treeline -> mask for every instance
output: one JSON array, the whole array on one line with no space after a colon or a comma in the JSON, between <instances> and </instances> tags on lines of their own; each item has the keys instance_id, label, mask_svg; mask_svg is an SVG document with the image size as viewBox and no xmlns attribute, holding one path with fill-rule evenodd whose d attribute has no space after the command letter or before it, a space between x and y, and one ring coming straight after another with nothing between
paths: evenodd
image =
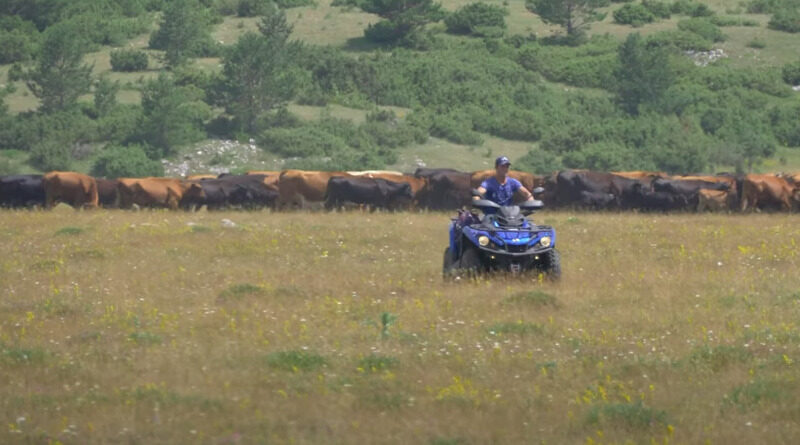
<instances>
[{"instance_id":1,"label":"treeline","mask_svg":"<svg viewBox=\"0 0 800 445\"><path fill-rule=\"evenodd\" d=\"M736 69L723 62L698 68L683 51L707 49L724 35L719 25L731 24L700 3L682 0L667 5L669 13L687 15L679 28L643 37L634 33L622 42L606 35L589 38L579 28L563 37L505 36L505 9L477 2L448 14L433 2L420 0L399 4L369 0L341 3L377 14L385 19L365 29L365 37L382 43L386 49L358 56L334 47L307 45L291 39L291 28L281 7L261 0L15 0L0 5L2 41L12 35L21 38L14 51L1 44L6 62L14 62L8 79L25 83L41 104L36 111L13 115L0 106L0 148L30 152L30 164L40 170L70 170L75 161L91 159L93 176L149 176L162 174L160 159L176 155L179 147L210 137L256 139L260 147L291 160L287 167L333 170L377 169L396 162L399 149L434 136L465 145L482 145L484 134L529 142L535 147L515 165L539 173L569 168L698 172L730 165L743 172L776 153L778 146L800 147L800 100L790 87L800 82L800 60L780 68ZM150 30L149 44L166 68L158 77L133 85L141 92L141 105L116 103L121 84L94 74L82 57L102 44L116 45ZM306 123L286 110L290 101L312 105L341 104L370 111L364 124L328 117ZM245 33L235 44L224 46L210 38L210 27L225 15L260 16L259 31ZM116 49L111 56L114 70L141 71L152 65L150 52ZM222 71L210 74L191 65L193 57L221 56ZM790 10L794 0L755 1L749 6ZM402 118L376 106L397 106L412 110ZM283 0L284 8L304 4L307 0ZM443 19L445 32L424 25ZM541 11L543 0L528 9ZM656 2L645 2L649 8L658 11ZM558 16L547 19L559 25Z\"/></svg>"}]
</instances>

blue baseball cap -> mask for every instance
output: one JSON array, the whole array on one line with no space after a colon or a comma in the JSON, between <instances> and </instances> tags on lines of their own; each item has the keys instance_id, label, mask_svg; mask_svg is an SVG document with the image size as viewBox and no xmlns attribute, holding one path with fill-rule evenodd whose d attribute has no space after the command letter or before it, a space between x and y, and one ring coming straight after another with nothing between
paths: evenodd
<instances>
[{"instance_id":1,"label":"blue baseball cap","mask_svg":"<svg viewBox=\"0 0 800 445\"><path fill-rule=\"evenodd\" d=\"M501 156L495 159L495 167L503 165L510 165L511 163L509 159L505 156Z\"/></svg>"}]
</instances>

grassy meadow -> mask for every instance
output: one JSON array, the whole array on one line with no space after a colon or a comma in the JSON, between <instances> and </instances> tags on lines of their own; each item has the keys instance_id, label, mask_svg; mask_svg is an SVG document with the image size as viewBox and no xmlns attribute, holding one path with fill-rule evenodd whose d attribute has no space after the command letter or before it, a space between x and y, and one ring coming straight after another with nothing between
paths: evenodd
<instances>
[{"instance_id":1,"label":"grassy meadow","mask_svg":"<svg viewBox=\"0 0 800 445\"><path fill-rule=\"evenodd\" d=\"M53 211L2 211L0 220L0 443L127 444L184 443L366 443L419 444L558 443L790 443L800 436L800 219L792 214L724 215L542 212L537 221L556 226L564 270L559 284L528 278L491 277L472 282L444 283L440 277L448 213L321 213L114 211L75 212L58 208Z\"/></svg>"}]
</instances>

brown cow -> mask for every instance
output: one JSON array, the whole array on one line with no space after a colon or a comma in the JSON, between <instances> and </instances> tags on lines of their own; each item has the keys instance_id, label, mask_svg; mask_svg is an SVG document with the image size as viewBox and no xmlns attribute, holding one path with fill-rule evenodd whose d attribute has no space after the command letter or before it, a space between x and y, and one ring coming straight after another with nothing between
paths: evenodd
<instances>
[{"instance_id":1,"label":"brown cow","mask_svg":"<svg viewBox=\"0 0 800 445\"><path fill-rule=\"evenodd\" d=\"M268 186L277 190L281 172L279 171L247 171L246 175L264 175L264 184Z\"/></svg>"},{"instance_id":2,"label":"brown cow","mask_svg":"<svg viewBox=\"0 0 800 445\"><path fill-rule=\"evenodd\" d=\"M186 180L191 181L196 181L208 179L216 179L218 175L210 174L197 174L193 175L186 176Z\"/></svg>"},{"instance_id":3,"label":"brown cow","mask_svg":"<svg viewBox=\"0 0 800 445\"><path fill-rule=\"evenodd\" d=\"M48 173L43 176L43 183L46 199L46 207L50 208L54 206L56 202L62 202L68 204L73 207L87 207L96 208L98 205L98 195L97 182L93 177L79 173L54 171Z\"/></svg>"},{"instance_id":4,"label":"brown cow","mask_svg":"<svg viewBox=\"0 0 800 445\"><path fill-rule=\"evenodd\" d=\"M772 175L761 175L751 174L744 177L742 188L741 205L741 210L744 211L749 208L758 209L764 209L768 208L786 210L791 210L794 192L794 188L785 179Z\"/></svg>"},{"instance_id":5,"label":"brown cow","mask_svg":"<svg viewBox=\"0 0 800 445\"><path fill-rule=\"evenodd\" d=\"M669 176L665 173L661 172L643 171L611 171L612 174L630 179L640 180L644 179L665 178Z\"/></svg>"},{"instance_id":6,"label":"brown cow","mask_svg":"<svg viewBox=\"0 0 800 445\"><path fill-rule=\"evenodd\" d=\"M322 171L286 170L280 173L278 184L279 193L278 208L296 205L300 208L304 208L307 205L316 205L320 206L324 203L328 182L333 177L345 177L350 176L348 173L339 171L334 172Z\"/></svg>"},{"instance_id":7,"label":"brown cow","mask_svg":"<svg viewBox=\"0 0 800 445\"><path fill-rule=\"evenodd\" d=\"M184 193L192 186L197 186L197 183L185 181L173 178L167 178L150 177L146 178L120 178L118 187L120 206L122 208L130 208L135 204L141 207L165 207L171 209L177 209Z\"/></svg>"},{"instance_id":8,"label":"brown cow","mask_svg":"<svg viewBox=\"0 0 800 445\"><path fill-rule=\"evenodd\" d=\"M717 211L727 211L736 208L736 195L734 190L723 190L701 189L698 192L698 202L697 211L702 212L706 210L714 212Z\"/></svg>"},{"instance_id":9,"label":"brown cow","mask_svg":"<svg viewBox=\"0 0 800 445\"><path fill-rule=\"evenodd\" d=\"M532 192L535 187L543 186L545 181L543 176L534 175L526 172L512 170L508 172L507 176L518 180L528 191ZM472 189L480 186L483 181L496 174L494 169L489 170L484 170L472 172L470 181Z\"/></svg>"}]
</instances>

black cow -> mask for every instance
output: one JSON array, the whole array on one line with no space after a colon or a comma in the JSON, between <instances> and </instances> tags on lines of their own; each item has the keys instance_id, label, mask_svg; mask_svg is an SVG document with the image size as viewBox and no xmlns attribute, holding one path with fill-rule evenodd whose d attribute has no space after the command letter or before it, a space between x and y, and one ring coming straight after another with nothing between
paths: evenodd
<instances>
[{"instance_id":1,"label":"black cow","mask_svg":"<svg viewBox=\"0 0 800 445\"><path fill-rule=\"evenodd\" d=\"M98 200L100 205L105 208L116 207L118 206L118 181L99 178L95 178L96 180L98 192Z\"/></svg>"},{"instance_id":2,"label":"black cow","mask_svg":"<svg viewBox=\"0 0 800 445\"><path fill-rule=\"evenodd\" d=\"M471 174L457 171L441 171L427 177L428 181L425 191L419 199L421 207L437 210L452 210L461 208L465 206L470 206L472 198L471 191Z\"/></svg>"},{"instance_id":3,"label":"black cow","mask_svg":"<svg viewBox=\"0 0 800 445\"><path fill-rule=\"evenodd\" d=\"M412 176L428 178L433 175L440 173L464 173L458 170L450 168L428 168L418 167Z\"/></svg>"},{"instance_id":4,"label":"black cow","mask_svg":"<svg viewBox=\"0 0 800 445\"><path fill-rule=\"evenodd\" d=\"M579 194L581 195L580 203L582 207L596 210L607 209L616 207L616 198L614 194L601 192L595 192L583 191Z\"/></svg>"},{"instance_id":5,"label":"black cow","mask_svg":"<svg viewBox=\"0 0 800 445\"><path fill-rule=\"evenodd\" d=\"M658 178L653 181L652 186L654 192L663 192L681 196L687 201L687 207L696 208L698 203L698 193L700 189L723 190L729 190L730 184L723 182L715 182L700 180L690 180L672 179Z\"/></svg>"},{"instance_id":6,"label":"black cow","mask_svg":"<svg viewBox=\"0 0 800 445\"><path fill-rule=\"evenodd\" d=\"M181 207L186 208L199 207L205 205L210 210L232 207L251 209L267 207L274 208L278 195L277 189L264 183L265 175L228 175L215 179L207 179L194 182L184 194L181 200Z\"/></svg>"},{"instance_id":7,"label":"black cow","mask_svg":"<svg viewBox=\"0 0 800 445\"><path fill-rule=\"evenodd\" d=\"M408 207L414 198L409 183L398 183L378 178L356 177L331 177L328 182L325 200L325 207L329 210L340 207L347 203L351 203L370 206L372 208L385 208L392 210Z\"/></svg>"},{"instance_id":8,"label":"black cow","mask_svg":"<svg viewBox=\"0 0 800 445\"><path fill-rule=\"evenodd\" d=\"M606 203L606 208L617 206L624 208L634 208L626 199L635 188L649 185L649 179L641 181L636 179L631 179L609 173L579 170L566 170L558 173L555 178L555 191L553 199L556 205L565 206L585 206L587 198L591 208L596 206L598 198L605 202L603 195L613 195L615 199Z\"/></svg>"},{"instance_id":9,"label":"black cow","mask_svg":"<svg viewBox=\"0 0 800 445\"><path fill-rule=\"evenodd\" d=\"M20 207L45 206L45 192L42 175L11 175L11 176L0 176L0 207L8 207L15 208Z\"/></svg>"},{"instance_id":10,"label":"black cow","mask_svg":"<svg viewBox=\"0 0 800 445\"><path fill-rule=\"evenodd\" d=\"M646 211L667 211L684 210L688 208L689 204L689 200L683 195L660 191L652 191L647 187L642 184L637 184L630 189L626 190L622 198L625 208Z\"/></svg>"}]
</instances>

